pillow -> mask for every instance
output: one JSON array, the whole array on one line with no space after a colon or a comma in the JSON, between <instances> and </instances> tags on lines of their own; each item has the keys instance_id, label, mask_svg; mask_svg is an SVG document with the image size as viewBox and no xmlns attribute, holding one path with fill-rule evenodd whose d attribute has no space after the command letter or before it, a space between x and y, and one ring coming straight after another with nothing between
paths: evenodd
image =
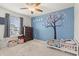
<instances>
[{"instance_id":1,"label":"pillow","mask_svg":"<svg viewBox=\"0 0 79 59\"><path fill-rule=\"evenodd\" d=\"M17 45L18 44L17 40L12 40L8 41L8 45L7 43L8 47L12 47Z\"/></svg>"},{"instance_id":2,"label":"pillow","mask_svg":"<svg viewBox=\"0 0 79 59\"><path fill-rule=\"evenodd\" d=\"M48 45L53 46L54 44L54 40L48 40L47 43Z\"/></svg>"}]
</instances>

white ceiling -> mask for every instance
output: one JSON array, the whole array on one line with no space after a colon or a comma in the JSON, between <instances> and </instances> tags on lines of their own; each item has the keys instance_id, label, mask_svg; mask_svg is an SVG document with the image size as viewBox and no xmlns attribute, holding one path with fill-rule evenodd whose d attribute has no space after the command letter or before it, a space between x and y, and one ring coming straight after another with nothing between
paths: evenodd
<instances>
[{"instance_id":1,"label":"white ceiling","mask_svg":"<svg viewBox=\"0 0 79 59\"><path fill-rule=\"evenodd\" d=\"M29 10L21 10L20 8L26 7L26 4L24 3L0 3L0 6L7 9L12 11L18 13L31 16L36 16L48 13L52 12L66 8L72 7L74 5L71 3L41 3L41 9L44 11L41 13L42 12L31 14Z\"/></svg>"}]
</instances>

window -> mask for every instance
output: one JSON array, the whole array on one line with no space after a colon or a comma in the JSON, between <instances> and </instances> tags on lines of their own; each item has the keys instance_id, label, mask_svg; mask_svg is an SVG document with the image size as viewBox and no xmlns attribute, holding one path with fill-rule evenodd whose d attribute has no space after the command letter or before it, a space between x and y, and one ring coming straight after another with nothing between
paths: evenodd
<instances>
[{"instance_id":1,"label":"window","mask_svg":"<svg viewBox=\"0 0 79 59\"><path fill-rule=\"evenodd\" d=\"M10 36L18 36L20 33L20 27L21 29L20 22L20 18L18 17L10 16Z\"/></svg>"}]
</instances>

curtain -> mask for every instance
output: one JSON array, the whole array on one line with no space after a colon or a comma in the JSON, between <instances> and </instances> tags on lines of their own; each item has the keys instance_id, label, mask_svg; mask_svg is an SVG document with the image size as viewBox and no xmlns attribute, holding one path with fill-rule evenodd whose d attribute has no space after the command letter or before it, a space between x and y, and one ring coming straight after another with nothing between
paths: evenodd
<instances>
[{"instance_id":1,"label":"curtain","mask_svg":"<svg viewBox=\"0 0 79 59\"><path fill-rule=\"evenodd\" d=\"M6 19L2 17L0 17L0 25L4 25L5 26L5 21ZM5 35L4 34L5 29L3 29L3 26L0 27L0 29L3 29L3 30L0 30L3 31L3 32L0 33L1 35L0 35L1 36L0 38L4 37ZM4 27L4 28L6 28ZM3 33L1 34L1 33ZM2 28L1 27L2 27ZM3 35L2 35L3 34Z\"/></svg>"},{"instance_id":2,"label":"curtain","mask_svg":"<svg viewBox=\"0 0 79 59\"><path fill-rule=\"evenodd\" d=\"M5 25L5 18L1 17L0 18L0 25Z\"/></svg>"},{"instance_id":3,"label":"curtain","mask_svg":"<svg viewBox=\"0 0 79 59\"><path fill-rule=\"evenodd\" d=\"M6 18L5 23L5 33L4 37L9 37L10 35L10 22L9 18L10 16L7 12L5 15L5 20Z\"/></svg>"},{"instance_id":4,"label":"curtain","mask_svg":"<svg viewBox=\"0 0 79 59\"><path fill-rule=\"evenodd\" d=\"M21 33L19 34L24 34L23 22L23 17L20 17L20 27L21 25L20 29Z\"/></svg>"}]
</instances>

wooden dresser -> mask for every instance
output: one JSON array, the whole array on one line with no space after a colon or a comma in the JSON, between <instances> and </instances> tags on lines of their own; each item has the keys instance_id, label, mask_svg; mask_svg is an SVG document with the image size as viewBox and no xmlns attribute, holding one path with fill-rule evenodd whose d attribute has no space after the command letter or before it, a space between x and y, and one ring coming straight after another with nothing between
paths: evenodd
<instances>
[{"instance_id":1,"label":"wooden dresser","mask_svg":"<svg viewBox=\"0 0 79 59\"><path fill-rule=\"evenodd\" d=\"M32 27L24 26L24 31L25 41L33 40L33 31Z\"/></svg>"}]
</instances>

